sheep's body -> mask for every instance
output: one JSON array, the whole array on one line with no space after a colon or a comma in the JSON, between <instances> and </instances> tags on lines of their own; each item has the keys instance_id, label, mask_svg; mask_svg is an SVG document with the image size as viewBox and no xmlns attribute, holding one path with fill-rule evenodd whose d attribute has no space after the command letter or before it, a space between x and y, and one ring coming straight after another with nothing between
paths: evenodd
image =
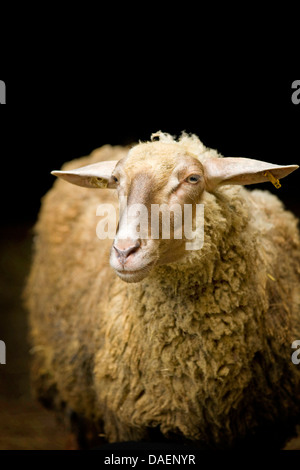
<instances>
[{"instance_id":1,"label":"sheep's body","mask_svg":"<svg viewBox=\"0 0 300 470\"><path fill-rule=\"evenodd\" d=\"M59 180L45 198L36 230L37 235L34 261L27 287L27 302L30 313L31 339L33 346L33 378L39 398L53 408L63 409L65 404L88 422L96 424L109 442L147 438L149 429L158 427L165 436L180 435L187 439L203 441L212 446L228 447L260 430L275 430L277 422L282 431L281 438L287 437L285 426L300 415L300 368L291 362L291 343L300 337L300 245L296 218L284 209L279 200L266 191L250 191L238 186L226 186L211 194L205 192L205 238L202 250L190 252L184 261L154 268L148 277L137 284L128 284L119 279L108 263L111 240L99 240L96 236L96 208L99 203L108 202L119 205L113 191L76 188ZM127 148L105 146L86 158L69 163L66 168L73 168L103 160L120 159L126 154Z\"/></svg>"}]
</instances>

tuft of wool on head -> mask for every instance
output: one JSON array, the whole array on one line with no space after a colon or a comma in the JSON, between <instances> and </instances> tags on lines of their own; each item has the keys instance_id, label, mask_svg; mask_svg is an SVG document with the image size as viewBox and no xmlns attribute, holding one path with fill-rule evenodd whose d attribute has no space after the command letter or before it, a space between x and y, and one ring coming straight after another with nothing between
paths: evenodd
<instances>
[{"instance_id":1,"label":"tuft of wool on head","mask_svg":"<svg viewBox=\"0 0 300 470\"><path fill-rule=\"evenodd\" d=\"M157 131L151 135L151 142L157 141L162 143L171 144L176 144L185 151L199 159L199 160L204 161L208 158L214 157L223 158L216 150L208 148L203 144L197 135L193 134L189 134L183 131L177 141L175 136L161 131Z\"/></svg>"}]
</instances>

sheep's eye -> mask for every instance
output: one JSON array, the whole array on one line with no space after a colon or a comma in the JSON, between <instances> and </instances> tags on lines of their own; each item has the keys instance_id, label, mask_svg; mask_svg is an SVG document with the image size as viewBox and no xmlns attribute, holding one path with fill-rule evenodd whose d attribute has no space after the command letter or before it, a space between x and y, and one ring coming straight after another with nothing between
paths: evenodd
<instances>
[{"instance_id":1,"label":"sheep's eye","mask_svg":"<svg viewBox=\"0 0 300 470\"><path fill-rule=\"evenodd\" d=\"M191 174L193 175L189 175L186 179L187 182L189 183L196 184L201 178L201 176L196 174Z\"/></svg>"},{"instance_id":2,"label":"sheep's eye","mask_svg":"<svg viewBox=\"0 0 300 470\"><path fill-rule=\"evenodd\" d=\"M112 177L113 182L118 183L119 181L117 177L113 176Z\"/></svg>"}]
</instances>

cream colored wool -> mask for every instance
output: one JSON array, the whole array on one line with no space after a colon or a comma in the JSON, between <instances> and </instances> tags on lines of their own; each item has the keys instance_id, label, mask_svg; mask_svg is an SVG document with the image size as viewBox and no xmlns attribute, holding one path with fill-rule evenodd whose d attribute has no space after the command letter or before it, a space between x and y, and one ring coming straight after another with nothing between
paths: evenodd
<instances>
[{"instance_id":1,"label":"cream colored wool","mask_svg":"<svg viewBox=\"0 0 300 470\"><path fill-rule=\"evenodd\" d=\"M176 435L214 447L232 446L261 430L282 429L282 442L288 437L285 424L295 421L300 411L300 367L291 362L291 343L300 337L300 244L296 218L283 208L282 203L267 191L256 190L250 191L240 186L227 185L211 193L204 192L202 201L205 205L205 234L203 250L188 252L184 261L156 267L142 282L128 284L119 279L109 264L110 240L99 240L96 236L96 209L99 203L118 203L115 191L107 189L85 189L57 180L44 199L36 227L35 250L32 268L26 288L26 300L29 311L33 360L32 375L37 395L45 404L57 410L72 410L90 424L110 442L150 438L149 430L156 427L166 438ZM64 170L107 160L119 160L127 154L128 148L105 145L87 157L65 164ZM196 136L183 135L176 145L195 155L202 161L218 155L216 151L205 148ZM173 137L159 133L159 141L144 145L175 145Z\"/></svg>"}]
</instances>

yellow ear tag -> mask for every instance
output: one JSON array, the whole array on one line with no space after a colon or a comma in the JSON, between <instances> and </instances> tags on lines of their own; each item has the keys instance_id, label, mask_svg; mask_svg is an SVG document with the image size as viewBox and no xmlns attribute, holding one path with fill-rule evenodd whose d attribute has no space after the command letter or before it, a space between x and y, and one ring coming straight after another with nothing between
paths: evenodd
<instances>
[{"instance_id":1,"label":"yellow ear tag","mask_svg":"<svg viewBox=\"0 0 300 470\"><path fill-rule=\"evenodd\" d=\"M262 174L267 177L268 177L268 178L273 185L278 189L282 186L281 185L278 179L275 178L270 171L267 171Z\"/></svg>"}]
</instances>

